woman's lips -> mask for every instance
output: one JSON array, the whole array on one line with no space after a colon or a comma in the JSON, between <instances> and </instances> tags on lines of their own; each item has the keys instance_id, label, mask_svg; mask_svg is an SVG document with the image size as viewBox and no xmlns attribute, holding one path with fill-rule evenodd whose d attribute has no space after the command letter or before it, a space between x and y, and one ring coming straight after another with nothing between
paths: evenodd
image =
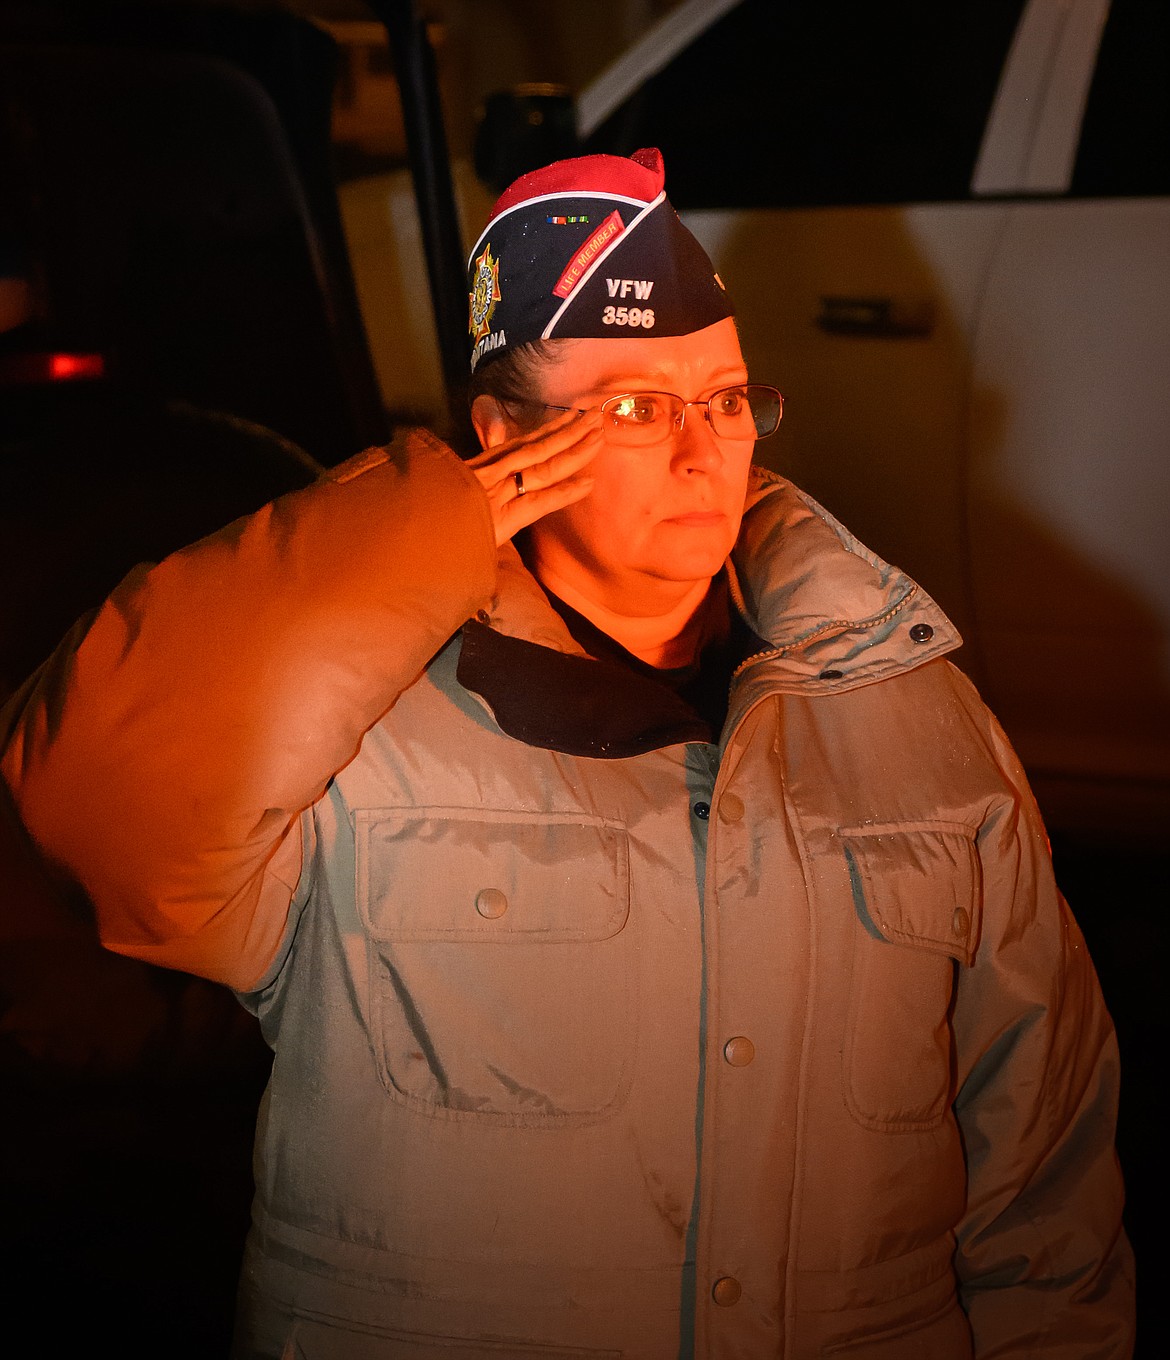
<instances>
[{"instance_id":1,"label":"woman's lips","mask_svg":"<svg viewBox=\"0 0 1170 1360\"><path fill-rule=\"evenodd\" d=\"M710 527L724 522L727 518L723 512L711 510L712 511L694 511L668 517L667 522L684 527Z\"/></svg>"}]
</instances>

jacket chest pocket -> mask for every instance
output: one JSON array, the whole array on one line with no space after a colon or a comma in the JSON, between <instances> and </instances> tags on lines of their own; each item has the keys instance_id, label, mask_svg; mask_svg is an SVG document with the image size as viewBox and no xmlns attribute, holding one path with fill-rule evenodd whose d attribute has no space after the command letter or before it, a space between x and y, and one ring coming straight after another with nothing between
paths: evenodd
<instances>
[{"instance_id":1,"label":"jacket chest pocket","mask_svg":"<svg viewBox=\"0 0 1170 1360\"><path fill-rule=\"evenodd\" d=\"M972 964L982 920L979 861L971 829L943 822L905 827L869 827L839 832L847 864L855 914L845 1057L845 1093L851 1113L864 1126L876 1129L930 1129L940 1124L956 1093L951 1016L957 968Z\"/></svg>"},{"instance_id":2,"label":"jacket chest pocket","mask_svg":"<svg viewBox=\"0 0 1170 1360\"><path fill-rule=\"evenodd\" d=\"M373 1036L383 1083L391 1098L439 1117L516 1125L580 1123L604 1119L623 1102L629 1082L637 1023L626 831L615 824L582 815L439 808L357 812L357 907L368 935Z\"/></svg>"}]
</instances>

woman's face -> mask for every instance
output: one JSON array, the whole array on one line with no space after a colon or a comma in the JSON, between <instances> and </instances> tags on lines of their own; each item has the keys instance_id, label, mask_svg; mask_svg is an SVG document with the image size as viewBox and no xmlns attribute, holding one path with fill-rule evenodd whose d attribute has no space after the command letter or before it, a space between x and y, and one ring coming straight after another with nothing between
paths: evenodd
<instances>
[{"instance_id":1,"label":"woman's face","mask_svg":"<svg viewBox=\"0 0 1170 1360\"><path fill-rule=\"evenodd\" d=\"M606 607L629 614L652 613L673 595L681 596L720 570L738 535L755 439L728 439L715 435L702 407L688 407L682 427L661 444L632 448L605 444L589 469L595 485L585 498L534 523L528 531L538 573L542 565ZM670 392L688 401L702 401L726 386L747 382L747 373L733 319L727 319L683 337L588 339L565 342L563 357L538 371L539 400L558 406L589 408L615 395L644 391Z\"/></svg>"}]
</instances>

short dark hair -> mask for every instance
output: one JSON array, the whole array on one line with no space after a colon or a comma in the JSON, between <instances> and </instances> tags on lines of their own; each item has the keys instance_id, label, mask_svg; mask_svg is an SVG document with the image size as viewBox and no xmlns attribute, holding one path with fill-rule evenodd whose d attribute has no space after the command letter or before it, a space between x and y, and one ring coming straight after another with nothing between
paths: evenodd
<instances>
[{"instance_id":1,"label":"short dark hair","mask_svg":"<svg viewBox=\"0 0 1170 1360\"><path fill-rule=\"evenodd\" d=\"M518 409L512 414L523 428L535 427L547 420L549 414L537 405L523 405L531 400L536 386L536 375L541 368L555 365L563 357L564 347L572 341L550 339L537 339L506 349L503 354L480 363L471 375L468 388L469 405L482 395L490 396L505 406L516 404Z\"/></svg>"}]
</instances>

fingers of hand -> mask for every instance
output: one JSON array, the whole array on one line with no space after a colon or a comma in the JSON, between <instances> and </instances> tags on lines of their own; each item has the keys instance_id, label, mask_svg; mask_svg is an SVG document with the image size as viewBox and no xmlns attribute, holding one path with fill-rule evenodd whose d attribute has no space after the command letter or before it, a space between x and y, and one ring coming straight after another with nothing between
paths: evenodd
<instances>
[{"instance_id":1,"label":"fingers of hand","mask_svg":"<svg viewBox=\"0 0 1170 1360\"><path fill-rule=\"evenodd\" d=\"M549 488L574 475L594 460L602 446L600 430L595 429L585 432L573 443L567 447L551 452L547 448L539 450L545 457L531 459L536 450L530 450L530 461L512 470L510 477L514 486L517 473L521 476L525 494Z\"/></svg>"},{"instance_id":2,"label":"fingers of hand","mask_svg":"<svg viewBox=\"0 0 1170 1360\"><path fill-rule=\"evenodd\" d=\"M584 498L593 487L595 480L582 471L560 479L553 484L534 491L527 490L523 496L515 496L494 515L497 545L507 541L519 531L548 514Z\"/></svg>"},{"instance_id":3,"label":"fingers of hand","mask_svg":"<svg viewBox=\"0 0 1170 1360\"><path fill-rule=\"evenodd\" d=\"M595 484L587 468L597 452L594 448L569 450L522 472L524 494L520 495L513 478L507 478L495 492L489 494L497 546L509 540L519 531L546 515L584 498Z\"/></svg>"},{"instance_id":4,"label":"fingers of hand","mask_svg":"<svg viewBox=\"0 0 1170 1360\"><path fill-rule=\"evenodd\" d=\"M508 540L518 531L548 513L585 497L593 484L583 473L601 448L600 423L591 411L583 416L573 412L573 419L567 423L556 422L533 433L491 448L468 462L486 490L495 524L497 545Z\"/></svg>"},{"instance_id":5,"label":"fingers of hand","mask_svg":"<svg viewBox=\"0 0 1170 1360\"><path fill-rule=\"evenodd\" d=\"M554 454L569 449L600 430L600 416L598 411L579 412L572 410L534 431L527 432L505 442L494 445L467 461L489 494L495 486L512 479L516 470L525 473Z\"/></svg>"}]
</instances>

